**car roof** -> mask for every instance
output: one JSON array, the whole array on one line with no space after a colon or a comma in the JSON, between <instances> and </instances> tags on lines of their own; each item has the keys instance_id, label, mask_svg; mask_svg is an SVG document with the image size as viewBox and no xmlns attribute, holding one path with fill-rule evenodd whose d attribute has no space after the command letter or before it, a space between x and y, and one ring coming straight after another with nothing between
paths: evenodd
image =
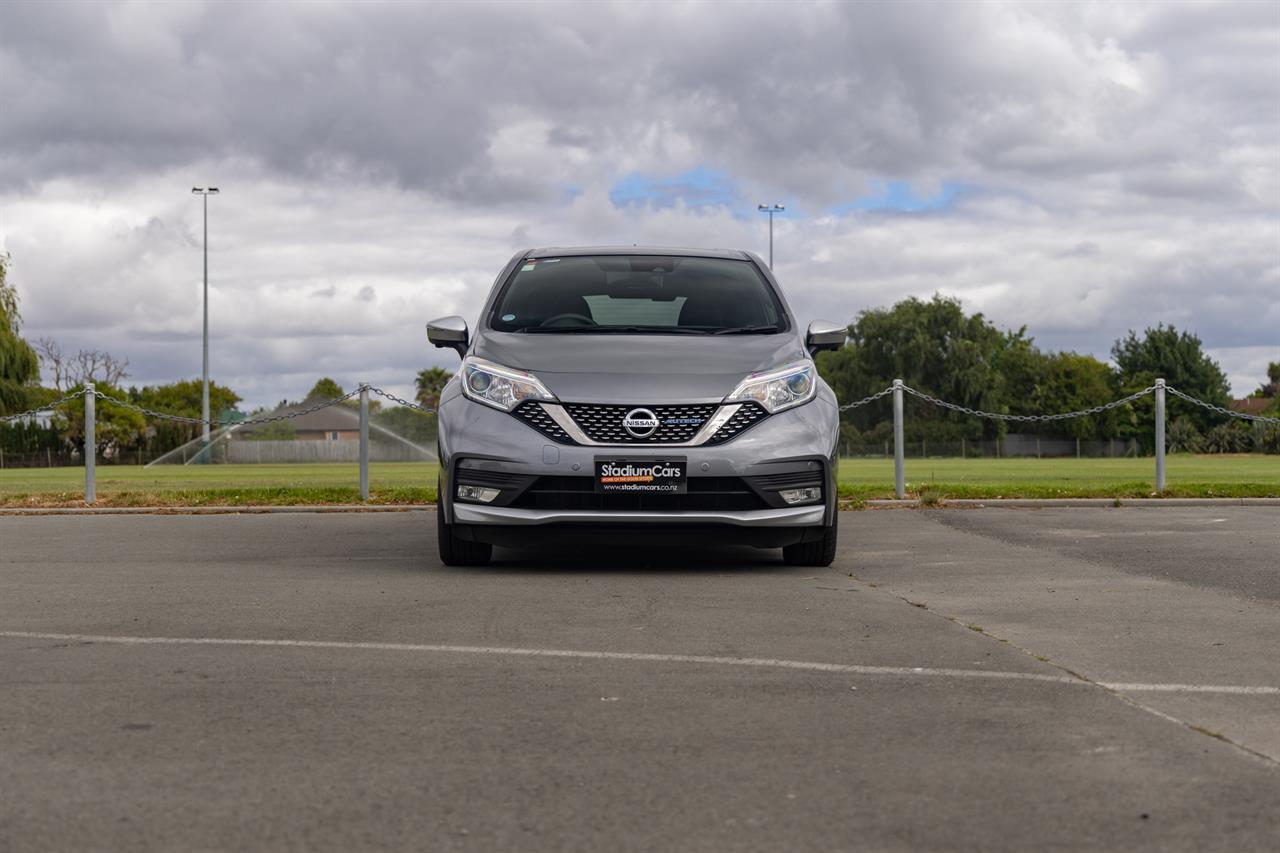
<instances>
[{"instance_id":1,"label":"car roof","mask_svg":"<svg viewBox=\"0 0 1280 853\"><path fill-rule=\"evenodd\" d=\"M643 246L632 245L624 246L550 247L530 249L523 256L527 258L536 258L603 255L640 255L717 258L741 260L750 260L749 254L740 250L711 249Z\"/></svg>"}]
</instances>

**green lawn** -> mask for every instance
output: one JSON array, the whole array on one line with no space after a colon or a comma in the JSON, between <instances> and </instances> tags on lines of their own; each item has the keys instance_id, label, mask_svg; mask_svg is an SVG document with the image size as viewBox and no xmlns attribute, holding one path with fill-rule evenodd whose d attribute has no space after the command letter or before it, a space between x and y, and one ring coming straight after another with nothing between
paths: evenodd
<instances>
[{"instance_id":1,"label":"green lawn","mask_svg":"<svg viewBox=\"0 0 1280 853\"><path fill-rule=\"evenodd\" d=\"M264 505L358 503L358 465L338 463L309 464L167 465L148 468L123 465L97 465L96 493L100 505L133 506ZM0 469L0 506L68 506L83 503L84 468ZM370 463L370 502L384 504L431 502L435 499L437 467L434 463Z\"/></svg>"},{"instance_id":2,"label":"green lawn","mask_svg":"<svg viewBox=\"0 0 1280 853\"><path fill-rule=\"evenodd\" d=\"M1036 497L1140 497L1154 495L1155 458L1040 459L906 459L905 476L908 491L915 496L925 492L953 498ZM1280 456L1239 454L1205 455L1174 454L1167 457L1165 497L1280 497ZM858 498L892 497L893 459L846 459L841 462L839 479L842 496Z\"/></svg>"},{"instance_id":3,"label":"green lawn","mask_svg":"<svg viewBox=\"0 0 1280 853\"><path fill-rule=\"evenodd\" d=\"M100 465L97 470L98 504L121 506L279 505L358 502L357 467L353 464L299 464L291 465L233 465L141 467ZM1139 497L1153 495L1154 459L939 459L907 459L906 474L909 494L957 498L1030 497ZM1165 496L1280 497L1280 456L1239 455L1169 456ZM0 469L0 506L76 506L83 502L83 468L34 469ZM370 472L371 502L382 504L433 502L437 469L433 463L373 463ZM893 497L893 462L885 459L845 459L840 466L840 493L848 499Z\"/></svg>"}]
</instances>

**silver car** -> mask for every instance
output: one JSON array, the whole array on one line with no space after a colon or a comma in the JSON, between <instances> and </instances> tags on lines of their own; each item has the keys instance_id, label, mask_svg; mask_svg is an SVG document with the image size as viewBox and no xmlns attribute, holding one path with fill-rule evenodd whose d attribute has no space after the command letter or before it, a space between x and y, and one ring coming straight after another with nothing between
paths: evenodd
<instances>
[{"instance_id":1,"label":"silver car","mask_svg":"<svg viewBox=\"0 0 1280 853\"><path fill-rule=\"evenodd\" d=\"M847 332L843 325L816 321L802 334L766 264L750 252L626 247L536 249L517 253L498 276L473 333L461 317L445 317L427 325L430 343L458 351L463 364L441 393L438 424L440 472L437 518L440 559L449 566L487 563L494 547L553 543L610 552L640 546L725 541L781 549L789 565L829 566L836 548L836 478L839 414L835 397L814 368L813 353L842 346Z\"/></svg>"}]
</instances>

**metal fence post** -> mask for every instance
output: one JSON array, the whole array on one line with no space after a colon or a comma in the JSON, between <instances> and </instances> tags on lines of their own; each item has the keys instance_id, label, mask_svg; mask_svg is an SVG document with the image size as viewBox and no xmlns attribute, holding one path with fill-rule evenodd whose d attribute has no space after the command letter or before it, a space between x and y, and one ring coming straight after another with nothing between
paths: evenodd
<instances>
[{"instance_id":1,"label":"metal fence post","mask_svg":"<svg viewBox=\"0 0 1280 853\"><path fill-rule=\"evenodd\" d=\"M1155 380L1155 448L1156 478L1155 487L1158 492L1164 491L1166 483L1165 464L1165 402L1165 381L1162 377Z\"/></svg>"},{"instance_id":2,"label":"metal fence post","mask_svg":"<svg viewBox=\"0 0 1280 853\"><path fill-rule=\"evenodd\" d=\"M369 431L368 384L361 382L359 397L359 485L361 500L366 502L369 497L368 468L369 462Z\"/></svg>"},{"instance_id":3,"label":"metal fence post","mask_svg":"<svg viewBox=\"0 0 1280 853\"><path fill-rule=\"evenodd\" d=\"M85 492L84 499L86 504L93 504L96 499L95 477L96 473L96 443L95 428L96 406L95 386L93 382L85 382L83 391L84 411Z\"/></svg>"},{"instance_id":4,"label":"metal fence post","mask_svg":"<svg viewBox=\"0 0 1280 853\"><path fill-rule=\"evenodd\" d=\"M903 411L904 401L903 383L901 379L895 379L893 383L894 438L895 470L895 491L898 499L903 499L905 495L904 464L904 415Z\"/></svg>"}]
</instances>

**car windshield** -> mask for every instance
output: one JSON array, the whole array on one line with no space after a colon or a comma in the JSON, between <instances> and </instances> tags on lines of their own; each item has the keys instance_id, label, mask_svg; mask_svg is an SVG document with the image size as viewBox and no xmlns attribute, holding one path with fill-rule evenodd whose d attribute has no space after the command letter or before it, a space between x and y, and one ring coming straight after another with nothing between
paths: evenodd
<instances>
[{"instance_id":1,"label":"car windshield","mask_svg":"<svg viewBox=\"0 0 1280 853\"><path fill-rule=\"evenodd\" d=\"M651 334L769 334L785 330L786 318L775 292L752 262L742 260L642 255L603 255L527 258L508 281L496 302L489 324L497 331L529 333L598 334L616 333Z\"/></svg>"}]
</instances>

